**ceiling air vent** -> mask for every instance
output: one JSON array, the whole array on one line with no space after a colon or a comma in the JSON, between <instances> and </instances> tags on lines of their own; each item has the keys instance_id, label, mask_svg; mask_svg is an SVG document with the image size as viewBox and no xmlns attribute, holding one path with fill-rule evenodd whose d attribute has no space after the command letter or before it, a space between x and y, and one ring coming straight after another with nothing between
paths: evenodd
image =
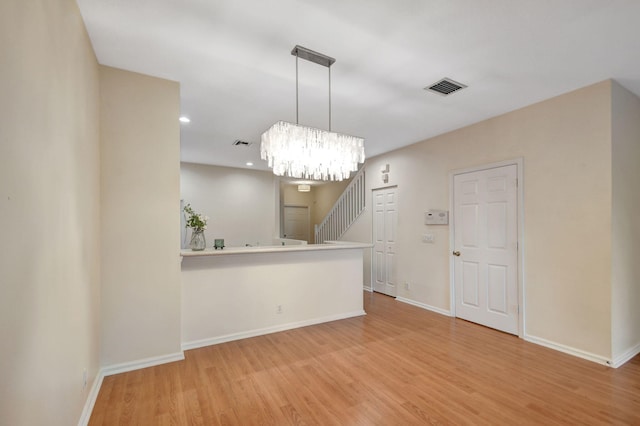
<instances>
[{"instance_id":1,"label":"ceiling air vent","mask_svg":"<svg viewBox=\"0 0 640 426\"><path fill-rule=\"evenodd\" d=\"M446 96L459 90L468 87L465 85L457 82L448 78L444 78L431 85L424 88L424 90L434 92L443 96Z\"/></svg>"},{"instance_id":2,"label":"ceiling air vent","mask_svg":"<svg viewBox=\"0 0 640 426\"><path fill-rule=\"evenodd\" d=\"M251 146L252 144L253 143L237 139L233 143L234 146L247 147Z\"/></svg>"}]
</instances>

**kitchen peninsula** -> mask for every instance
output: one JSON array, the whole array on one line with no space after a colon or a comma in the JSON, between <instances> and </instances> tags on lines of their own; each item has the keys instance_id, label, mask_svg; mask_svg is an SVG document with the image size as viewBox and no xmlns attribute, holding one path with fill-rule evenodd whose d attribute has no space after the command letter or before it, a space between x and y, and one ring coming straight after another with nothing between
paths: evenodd
<instances>
[{"instance_id":1,"label":"kitchen peninsula","mask_svg":"<svg viewBox=\"0 0 640 426\"><path fill-rule=\"evenodd\" d=\"M182 346L184 350L330 321L363 315L363 250L371 248L370 244L338 242L322 244L225 248L224 250L182 251L181 275L182 279Z\"/></svg>"}]
</instances>

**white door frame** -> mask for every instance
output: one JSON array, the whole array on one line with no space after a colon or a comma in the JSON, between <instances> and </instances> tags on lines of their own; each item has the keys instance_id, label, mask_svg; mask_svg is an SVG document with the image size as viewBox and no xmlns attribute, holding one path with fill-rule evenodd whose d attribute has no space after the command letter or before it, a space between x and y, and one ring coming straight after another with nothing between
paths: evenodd
<instances>
[{"instance_id":1,"label":"white door frame","mask_svg":"<svg viewBox=\"0 0 640 426\"><path fill-rule=\"evenodd\" d=\"M517 285L518 291L518 337L524 338L525 332L525 295L524 291L525 287L524 271L525 267L524 262L525 243L524 234L524 161L522 157L514 159L491 163L468 168L454 170L449 173L449 188L450 214L451 226L449 227L450 247L449 251L450 277L450 312L452 317L456 317L455 302L454 261L452 253L455 247L454 234L455 215L454 210L454 176L456 175L513 165L517 165L517 177L518 181L517 190L517 216L518 224L517 228L518 250L517 255L518 281Z\"/></svg>"}]
</instances>

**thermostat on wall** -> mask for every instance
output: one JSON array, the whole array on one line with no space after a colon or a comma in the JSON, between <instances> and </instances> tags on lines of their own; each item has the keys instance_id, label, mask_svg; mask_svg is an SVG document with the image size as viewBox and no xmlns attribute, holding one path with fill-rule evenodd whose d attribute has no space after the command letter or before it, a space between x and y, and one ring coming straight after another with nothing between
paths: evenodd
<instances>
[{"instance_id":1,"label":"thermostat on wall","mask_svg":"<svg viewBox=\"0 0 640 426\"><path fill-rule=\"evenodd\" d=\"M425 225L448 225L448 215L449 217L448 211L444 210L430 210L425 213Z\"/></svg>"}]
</instances>

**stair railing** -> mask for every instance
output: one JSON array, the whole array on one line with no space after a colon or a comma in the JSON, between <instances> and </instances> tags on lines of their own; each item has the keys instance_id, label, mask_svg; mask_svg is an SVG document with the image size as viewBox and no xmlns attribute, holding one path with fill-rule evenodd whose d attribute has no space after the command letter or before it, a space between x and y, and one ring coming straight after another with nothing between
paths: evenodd
<instances>
[{"instance_id":1,"label":"stair railing","mask_svg":"<svg viewBox=\"0 0 640 426\"><path fill-rule=\"evenodd\" d=\"M339 240L349 228L357 219L361 215L365 208L365 170L363 166L362 168L347 187L326 216L320 225L315 225L314 241L318 244L326 241Z\"/></svg>"}]
</instances>

